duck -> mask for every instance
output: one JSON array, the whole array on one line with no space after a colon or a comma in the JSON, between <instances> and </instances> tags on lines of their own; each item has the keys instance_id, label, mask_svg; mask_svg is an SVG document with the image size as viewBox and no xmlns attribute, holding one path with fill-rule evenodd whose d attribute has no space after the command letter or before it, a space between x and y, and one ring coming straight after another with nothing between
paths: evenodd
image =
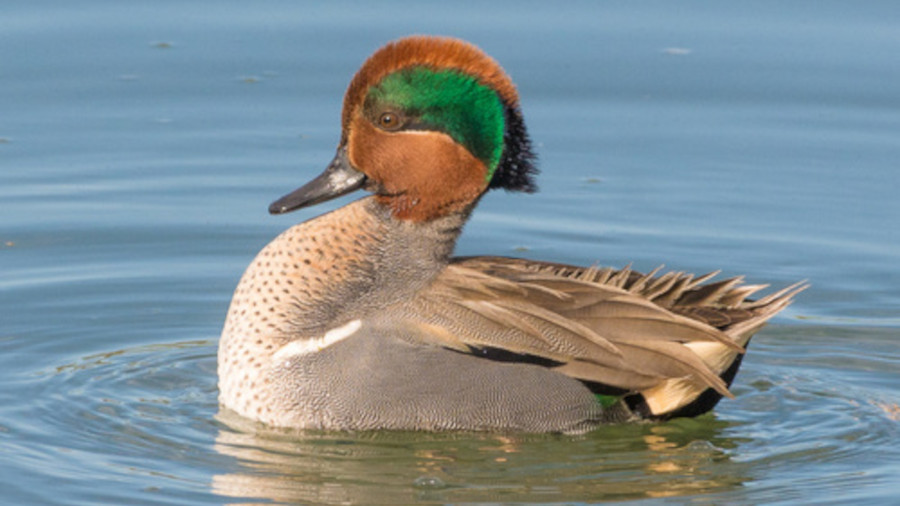
<instances>
[{"instance_id":1,"label":"duck","mask_svg":"<svg viewBox=\"0 0 900 506\"><path fill-rule=\"evenodd\" d=\"M384 430L582 433L606 424L693 417L710 411L729 391L752 336L807 286L803 281L756 299L750 297L767 285L745 284L741 277L712 281L717 272L702 275L567 264L500 256L454 257L454 248L464 226L480 199L492 189L529 193L536 191L536 159L521 111L517 89L501 66L475 45L455 38L417 35L391 41L372 54L353 77L343 99L341 134L335 156L322 174L271 204L269 212L280 215L362 190L369 195L285 230L261 250L238 282L227 314L218 347L218 388L221 407L268 427L344 431Z\"/></svg>"}]
</instances>

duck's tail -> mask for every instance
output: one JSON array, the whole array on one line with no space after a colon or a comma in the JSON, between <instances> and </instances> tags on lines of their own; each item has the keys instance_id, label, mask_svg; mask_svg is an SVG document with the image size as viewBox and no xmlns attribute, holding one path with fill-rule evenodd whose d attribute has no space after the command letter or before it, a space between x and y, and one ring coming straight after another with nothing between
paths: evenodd
<instances>
[{"instance_id":1,"label":"duck's tail","mask_svg":"<svg viewBox=\"0 0 900 506\"><path fill-rule=\"evenodd\" d=\"M721 329L742 349L736 349L717 342L695 342L684 344L701 358L706 365L730 387L738 371L751 338L769 319L790 304L796 294L806 289L808 285L804 282L800 282L755 301L742 301L738 306L740 310L752 312L752 317ZM631 411L645 419L664 420L679 417L693 417L704 413L714 408L724 395L702 382L691 377L669 379L655 386L624 398Z\"/></svg>"}]
</instances>

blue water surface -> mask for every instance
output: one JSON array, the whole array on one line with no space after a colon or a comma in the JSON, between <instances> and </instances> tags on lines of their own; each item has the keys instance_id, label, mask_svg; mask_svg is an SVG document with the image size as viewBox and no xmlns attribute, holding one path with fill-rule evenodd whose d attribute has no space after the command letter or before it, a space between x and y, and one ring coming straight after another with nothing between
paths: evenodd
<instances>
[{"instance_id":1,"label":"blue water surface","mask_svg":"<svg viewBox=\"0 0 900 506\"><path fill-rule=\"evenodd\" d=\"M900 170L900 34L897 2L531 2L408 3L404 2L12 1L0 5L0 502L8 504L216 504L236 502L315 503L561 503L629 501L639 504L701 503L882 504L896 502L900 471ZM363 59L388 40L414 33L453 35L475 42L503 64L518 85L525 117L540 156L542 190L534 195L494 193L483 199L458 245L458 253L512 255L562 262L705 272L717 269L778 288L806 278L813 286L755 337L733 390L737 397L698 419L604 428L582 436L473 434L276 432L218 414L215 349L232 291L253 255L282 229L348 202L352 197L275 218L265 213L269 202L319 173L335 153L343 91Z\"/></svg>"}]
</instances>

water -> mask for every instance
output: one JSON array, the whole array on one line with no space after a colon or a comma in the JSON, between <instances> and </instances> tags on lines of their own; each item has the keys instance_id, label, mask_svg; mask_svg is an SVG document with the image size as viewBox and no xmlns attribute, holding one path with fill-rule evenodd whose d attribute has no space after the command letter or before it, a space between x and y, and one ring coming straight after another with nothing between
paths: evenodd
<instances>
[{"instance_id":1,"label":"water","mask_svg":"<svg viewBox=\"0 0 900 506\"><path fill-rule=\"evenodd\" d=\"M702 3L683 6L663 2L610 4L486 3L439 7L393 2L313 5L290 2L157 2L146 5L96 0L84 2L5 2L0 9L0 409L0 503L81 504L266 502L590 502L612 500L658 503L896 503L900 468L900 240L897 162L900 157L900 33L895 26L900 10L893 2ZM337 144L342 92L362 59L387 40L410 33L452 34L475 41L503 63L520 87L525 115L542 159L541 192L532 196L493 194L483 200L459 245L459 253L515 255L582 264L654 266L697 272L715 269L779 287L806 278L814 285L756 337L733 390L737 397L699 419L606 428L579 437L471 434L265 432L218 415L215 358L217 338L233 288L252 255L280 230L347 201L279 217L266 215L267 203L320 172Z\"/></svg>"}]
</instances>

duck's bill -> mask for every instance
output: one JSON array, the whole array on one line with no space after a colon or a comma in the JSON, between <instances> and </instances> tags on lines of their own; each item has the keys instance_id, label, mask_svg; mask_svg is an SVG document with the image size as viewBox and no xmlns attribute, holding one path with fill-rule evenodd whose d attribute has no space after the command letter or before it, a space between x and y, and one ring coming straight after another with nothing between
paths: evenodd
<instances>
[{"instance_id":1,"label":"duck's bill","mask_svg":"<svg viewBox=\"0 0 900 506\"><path fill-rule=\"evenodd\" d=\"M327 201L347 194L363 187L366 182L366 175L353 168L347 159L346 148L341 147L335 157L324 172L314 179L300 188L278 199L269 206L269 213L274 214L281 214Z\"/></svg>"}]
</instances>

